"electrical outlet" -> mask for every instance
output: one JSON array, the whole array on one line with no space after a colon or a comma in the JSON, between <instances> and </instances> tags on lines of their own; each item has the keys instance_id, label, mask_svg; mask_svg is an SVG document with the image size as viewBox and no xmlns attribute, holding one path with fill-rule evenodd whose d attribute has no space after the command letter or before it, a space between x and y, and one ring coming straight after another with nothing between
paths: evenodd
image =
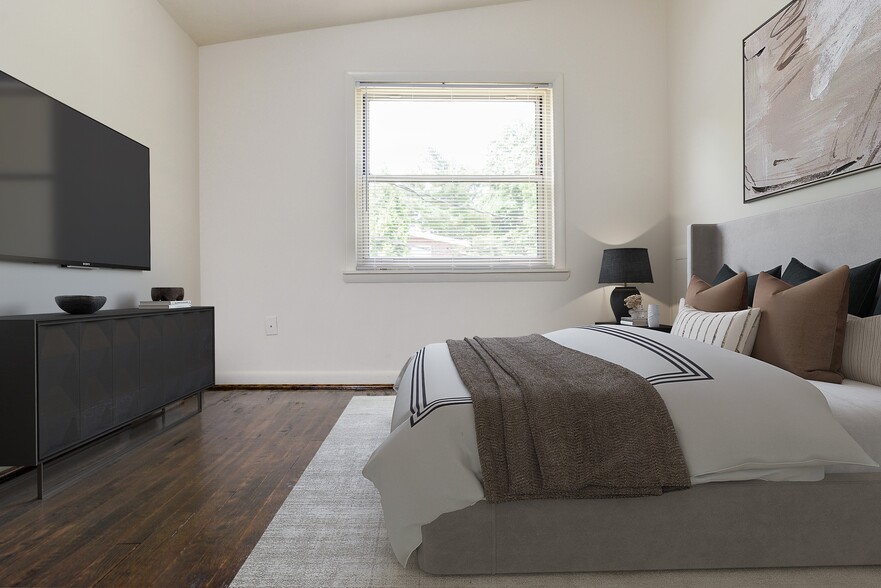
<instances>
[{"instance_id":1,"label":"electrical outlet","mask_svg":"<svg viewBox=\"0 0 881 588\"><path fill-rule=\"evenodd\" d=\"M276 315L269 315L265 317L265 333L267 336L274 335L278 335L278 323Z\"/></svg>"}]
</instances>

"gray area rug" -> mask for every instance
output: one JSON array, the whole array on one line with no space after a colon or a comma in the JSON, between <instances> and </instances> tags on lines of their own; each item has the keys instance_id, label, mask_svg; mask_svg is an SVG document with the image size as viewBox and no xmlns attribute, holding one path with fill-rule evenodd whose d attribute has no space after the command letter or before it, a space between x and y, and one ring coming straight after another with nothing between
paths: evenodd
<instances>
[{"instance_id":1,"label":"gray area rug","mask_svg":"<svg viewBox=\"0 0 881 588\"><path fill-rule=\"evenodd\" d=\"M818 586L865 587L881 585L881 567L639 572L484 576L431 576L423 573L411 563L405 570L395 561L386 535L378 494L373 486L360 472L372 452L388 434L394 398L358 396L353 398L237 575L232 585L236 587L276 586L281 587L345 587L394 588L472 586L487 587L540 587L587 586L599 588L676 586L681 587L807 587Z\"/></svg>"}]
</instances>

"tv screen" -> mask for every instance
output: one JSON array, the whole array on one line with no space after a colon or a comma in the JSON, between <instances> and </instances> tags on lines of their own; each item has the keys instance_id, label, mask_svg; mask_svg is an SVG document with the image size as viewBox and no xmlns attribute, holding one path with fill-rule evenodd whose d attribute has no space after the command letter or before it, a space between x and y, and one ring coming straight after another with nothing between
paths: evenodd
<instances>
[{"instance_id":1,"label":"tv screen","mask_svg":"<svg viewBox=\"0 0 881 588\"><path fill-rule=\"evenodd\" d=\"M149 148L0 71L0 259L19 261L52 263L69 266L150 269L150 215Z\"/></svg>"}]
</instances>

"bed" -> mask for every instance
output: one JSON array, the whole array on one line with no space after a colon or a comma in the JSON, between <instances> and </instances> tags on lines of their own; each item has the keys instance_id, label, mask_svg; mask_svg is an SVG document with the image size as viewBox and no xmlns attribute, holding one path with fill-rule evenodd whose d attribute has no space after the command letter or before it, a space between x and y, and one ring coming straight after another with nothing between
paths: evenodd
<instances>
[{"instance_id":1,"label":"bed","mask_svg":"<svg viewBox=\"0 0 881 588\"><path fill-rule=\"evenodd\" d=\"M433 378L455 380L455 367L433 358L439 350L429 345L404 366L393 423L444 431L428 447L433 448L452 442L453 466L411 443L397 443L409 451L406 477L390 482L384 469L381 446L364 472L380 488L396 555L402 564L413 556L424 571L436 574L478 574L574 571L764 567L881 564L881 474L871 465L881 459L881 388L857 382L831 384L800 381L796 388L809 386L815 396L826 400L836 421L867 459L845 446L844 453L772 475L735 475L732 481L705 480L688 490L638 498L586 500L528 500L494 503L483 501L479 460L461 447L472 443L473 417L468 421L469 400L457 390L434 390L433 398L417 390L424 382L427 361ZM879 256L876 221L881 217L881 189L716 225L691 225L688 230L688 273L711 277L723 263L734 263L752 271L785 263L791 255L825 272L842 263L859 264ZM687 353L690 344L667 339L673 335L615 327L592 327L548 334L573 346L572 337L613 341L628 338L644 347L655 345ZM417 512L437 481L421 489L418 477L438 476L456 490L437 492L433 513ZM722 369L695 347L698 368L710 364L709 373ZM709 385L697 369L690 369L691 386ZM471 480L453 471L447 479L446 467L476 471ZM401 523L391 511L396 500L407 524ZM462 413L451 425L442 422L455 412ZM780 423L797 425L802 416ZM696 425L676 421L677 429ZM698 451L683 443L686 454ZM748 362L738 368L753 372ZM671 408L675 421L681 417Z\"/></svg>"}]
</instances>

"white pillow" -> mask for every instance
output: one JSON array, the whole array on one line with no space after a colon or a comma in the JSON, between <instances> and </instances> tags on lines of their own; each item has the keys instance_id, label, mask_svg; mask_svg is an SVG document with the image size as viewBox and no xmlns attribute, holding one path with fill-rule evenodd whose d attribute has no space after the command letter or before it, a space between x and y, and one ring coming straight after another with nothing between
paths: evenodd
<instances>
[{"instance_id":1,"label":"white pillow","mask_svg":"<svg viewBox=\"0 0 881 588\"><path fill-rule=\"evenodd\" d=\"M760 317L760 309L754 308L738 311L712 313L698 310L686 305L682 305L671 329L672 334L698 341L746 355L750 355L756 338Z\"/></svg>"},{"instance_id":2,"label":"white pillow","mask_svg":"<svg viewBox=\"0 0 881 588\"><path fill-rule=\"evenodd\" d=\"M845 378L875 385L881 386L881 315L861 318L848 314L842 357L842 373Z\"/></svg>"}]
</instances>

